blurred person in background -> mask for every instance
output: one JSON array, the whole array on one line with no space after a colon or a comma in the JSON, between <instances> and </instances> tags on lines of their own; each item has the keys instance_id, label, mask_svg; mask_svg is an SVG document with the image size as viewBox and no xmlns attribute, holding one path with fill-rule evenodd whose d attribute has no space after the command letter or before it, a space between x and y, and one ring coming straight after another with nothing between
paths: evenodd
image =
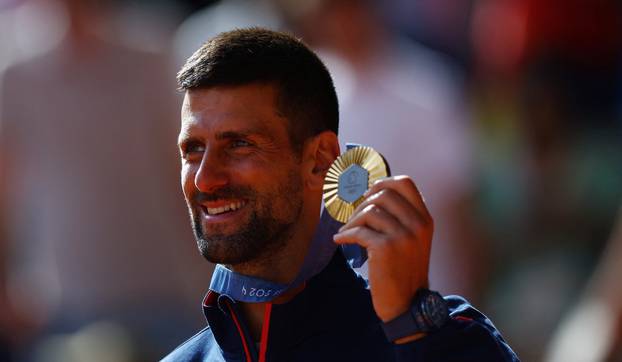
<instances>
[{"instance_id":1,"label":"blurred person in background","mask_svg":"<svg viewBox=\"0 0 622 362\"><path fill-rule=\"evenodd\" d=\"M8 278L7 273L8 267L7 265L9 256L5 226L5 217L0 209L0 310L2 311L0 314L0 360L9 361L11 357L11 347L15 342L13 338L14 333L18 333L22 329L17 326L15 322L17 315L12 309L8 296L6 283ZM0 194L0 205L2 205L2 199ZM0 187L2 187L2 181L0 177ZM0 155L0 164L2 163L1 154Z\"/></svg>"},{"instance_id":2,"label":"blurred person in background","mask_svg":"<svg viewBox=\"0 0 622 362\"><path fill-rule=\"evenodd\" d=\"M565 317L550 342L545 361L550 362L579 361L590 362L610 361L617 362L622 361L622 288L620 288L620 277L622 273L622 209L618 218L617 226L605 249L601 259L587 286L583 291L581 299Z\"/></svg>"},{"instance_id":3,"label":"blurred person in background","mask_svg":"<svg viewBox=\"0 0 622 362\"><path fill-rule=\"evenodd\" d=\"M110 26L117 5L103 1L67 0L62 3L68 22L67 32L60 44L49 52L11 67L3 77L0 116L0 179L1 222L0 264L6 272L0 286L0 303L11 306L0 311L3 335L8 324L11 337L22 337L11 341L14 359L28 361L154 361L202 323L195 316L196 305L194 297L204 289L209 271L194 253L178 185L177 153L175 145L178 114L174 80L166 57L129 48L103 36ZM22 318L27 322L9 323Z\"/></svg>"},{"instance_id":4,"label":"blurred person in background","mask_svg":"<svg viewBox=\"0 0 622 362\"><path fill-rule=\"evenodd\" d=\"M297 2L279 1L293 26L318 52L333 75L340 100L340 139L344 142L352 142L372 146L388 159L393 173L411 175L425 196L428 207L435 216L436 228L430 275L431 282L445 293L458 293L476 301L481 297L486 264L486 248L470 212L474 179L472 154L473 150L469 121L460 87L460 74L445 57L403 37L399 36L384 22L382 4L362 0L315 1L303 7Z\"/></svg>"},{"instance_id":5,"label":"blurred person in background","mask_svg":"<svg viewBox=\"0 0 622 362\"><path fill-rule=\"evenodd\" d=\"M613 1L596 1L587 6L581 1L495 1L481 0L474 3L471 29L474 61L472 98L476 127L479 175L477 216L487 224L487 231L495 242L491 243L492 277L484 308L492 315L525 360L541 360L547 343L564 312L574 303L604 247L622 197L622 147L619 124L615 123L617 108L615 81L620 57L620 5Z\"/></svg>"}]
</instances>

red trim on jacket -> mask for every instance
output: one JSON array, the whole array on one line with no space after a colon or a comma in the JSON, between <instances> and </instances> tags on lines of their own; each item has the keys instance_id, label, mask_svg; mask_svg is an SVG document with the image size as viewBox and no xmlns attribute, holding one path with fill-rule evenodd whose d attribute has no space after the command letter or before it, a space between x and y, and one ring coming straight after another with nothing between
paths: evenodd
<instances>
[{"instance_id":1,"label":"red trim on jacket","mask_svg":"<svg viewBox=\"0 0 622 362\"><path fill-rule=\"evenodd\" d=\"M260 347L259 362L266 362L266 356L268 340L270 321L271 311L272 307L272 303L267 303L265 307L263 324L262 328L261 339Z\"/></svg>"},{"instance_id":2,"label":"red trim on jacket","mask_svg":"<svg viewBox=\"0 0 622 362\"><path fill-rule=\"evenodd\" d=\"M229 303L225 303L227 306L237 328L242 342L245 353L246 359L247 362L252 362L252 360L248 346L245 339L243 331L235 313Z\"/></svg>"}]
</instances>

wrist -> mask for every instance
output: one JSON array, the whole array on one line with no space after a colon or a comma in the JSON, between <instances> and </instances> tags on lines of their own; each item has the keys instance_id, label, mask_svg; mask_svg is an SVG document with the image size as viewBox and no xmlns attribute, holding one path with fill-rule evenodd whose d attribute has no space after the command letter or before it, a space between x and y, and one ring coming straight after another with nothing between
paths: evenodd
<instances>
[{"instance_id":1,"label":"wrist","mask_svg":"<svg viewBox=\"0 0 622 362\"><path fill-rule=\"evenodd\" d=\"M389 310L384 311L381 313L377 313L378 316L380 320L384 323L386 323L409 311L411 308L411 302L413 301L408 301L407 303L397 306Z\"/></svg>"},{"instance_id":2,"label":"wrist","mask_svg":"<svg viewBox=\"0 0 622 362\"><path fill-rule=\"evenodd\" d=\"M383 322L382 326L388 339L397 343L405 343L422 337L427 333L432 332L442 327L448 319L448 310L447 303L439 293L425 289L421 289L417 293L409 308L405 312L390 320Z\"/></svg>"}]
</instances>

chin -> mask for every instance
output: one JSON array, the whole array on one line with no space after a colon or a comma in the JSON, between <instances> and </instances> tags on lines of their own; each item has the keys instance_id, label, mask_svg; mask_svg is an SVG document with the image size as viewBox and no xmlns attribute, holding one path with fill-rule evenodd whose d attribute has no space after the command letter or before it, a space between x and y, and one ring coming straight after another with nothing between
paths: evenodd
<instances>
[{"instance_id":1,"label":"chin","mask_svg":"<svg viewBox=\"0 0 622 362\"><path fill-rule=\"evenodd\" d=\"M219 264L233 265L245 263L255 259L260 252L247 247L240 247L239 241L227 240L228 239L212 240L207 240L204 238L200 238L196 240L198 248L202 256L208 261L212 263Z\"/></svg>"}]
</instances>

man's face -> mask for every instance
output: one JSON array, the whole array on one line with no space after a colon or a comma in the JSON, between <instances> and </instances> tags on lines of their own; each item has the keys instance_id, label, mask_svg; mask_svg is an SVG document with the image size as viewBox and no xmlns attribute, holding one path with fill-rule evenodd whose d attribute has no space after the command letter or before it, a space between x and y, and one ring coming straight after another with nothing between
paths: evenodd
<instances>
[{"instance_id":1,"label":"man's face","mask_svg":"<svg viewBox=\"0 0 622 362\"><path fill-rule=\"evenodd\" d=\"M282 247L287 241L301 213L303 187L299 162L293 151L287 131L287 120L277 114L275 107L276 92L273 86L258 84L237 86L217 87L187 91L182 108L182 122L179 140L182 162L182 187L188 205L196 239L202 255L210 262L233 265L261 259Z\"/></svg>"}]
</instances>

